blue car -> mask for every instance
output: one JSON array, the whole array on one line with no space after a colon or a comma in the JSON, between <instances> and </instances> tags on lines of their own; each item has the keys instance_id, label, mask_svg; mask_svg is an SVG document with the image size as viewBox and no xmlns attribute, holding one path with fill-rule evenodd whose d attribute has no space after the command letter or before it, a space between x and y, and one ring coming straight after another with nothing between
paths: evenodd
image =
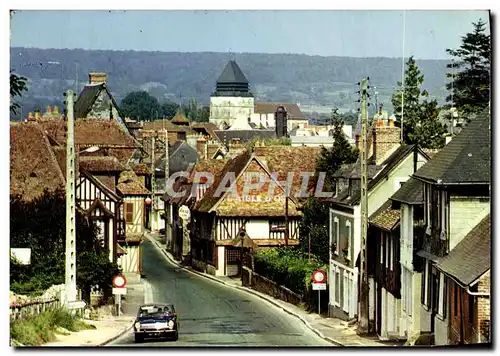
<instances>
[{"instance_id":1,"label":"blue car","mask_svg":"<svg viewBox=\"0 0 500 356\"><path fill-rule=\"evenodd\" d=\"M154 303L142 305L139 309L135 323L134 321L134 330L135 342L141 342L148 338L152 338L171 337L174 341L178 340L179 323L178 322L176 313L173 304Z\"/></svg>"}]
</instances>

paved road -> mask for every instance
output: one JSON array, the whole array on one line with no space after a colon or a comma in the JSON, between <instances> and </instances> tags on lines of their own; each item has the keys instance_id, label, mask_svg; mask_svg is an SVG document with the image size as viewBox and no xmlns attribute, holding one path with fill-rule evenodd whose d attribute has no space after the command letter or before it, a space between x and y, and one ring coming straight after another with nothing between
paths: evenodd
<instances>
[{"instance_id":1,"label":"paved road","mask_svg":"<svg viewBox=\"0 0 500 356\"><path fill-rule=\"evenodd\" d=\"M239 347L252 346L282 346L333 346L308 329L301 321L257 297L185 271L166 261L162 254L147 240L143 246L143 270L144 278L151 284L154 302L173 302L179 315L180 324L178 341L174 342L166 340L148 341L136 345L133 340L133 334L129 332L108 346L168 347L205 346L235 346Z\"/></svg>"}]
</instances>

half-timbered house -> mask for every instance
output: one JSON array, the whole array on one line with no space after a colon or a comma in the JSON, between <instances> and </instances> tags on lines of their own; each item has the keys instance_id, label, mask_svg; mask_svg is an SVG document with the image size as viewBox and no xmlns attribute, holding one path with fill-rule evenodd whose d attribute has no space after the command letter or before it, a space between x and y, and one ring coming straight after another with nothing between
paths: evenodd
<instances>
[{"instance_id":1,"label":"half-timbered house","mask_svg":"<svg viewBox=\"0 0 500 356\"><path fill-rule=\"evenodd\" d=\"M295 198L301 186L300 172L314 172L318 150L305 147L295 148L287 146L274 146L272 147L256 147L254 153L247 151L229 160L215 176L213 184L207 188L203 183L193 182L196 193L196 201L192 214L191 248L193 264L211 274L232 276L240 274L241 260L241 249L236 246L239 241L239 234L242 230L259 247L271 247L281 245L297 245L299 240L299 223L301 215L297 208L298 203ZM294 175L291 184L291 193L288 198L283 186L289 173ZM255 185L259 180L265 183L253 189L245 182ZM288 240L285 236L285 225L288 220ZM232 188L226 192L228 183Z\"/></svg>"},{"instance_id":2,"label":"half-timbered house","mask_svg":"<svg viewBox=\"0 0 500 356\"><path fill-rule=\"evenodd\" d=\"M435 267L446 255L450 253L470 231L490 213L491 155L490 109L486 108L481 114L476 117L456 136L427 163L412 176L423 183L424 189L425 224L426 228L422 238L422 248L417 255L423 259L423 271L421 293L421 334L428 333L437 345L447 345L449 338L449 303L445 296L448 288L444 274Z\"/></svg>"}]
</instances>

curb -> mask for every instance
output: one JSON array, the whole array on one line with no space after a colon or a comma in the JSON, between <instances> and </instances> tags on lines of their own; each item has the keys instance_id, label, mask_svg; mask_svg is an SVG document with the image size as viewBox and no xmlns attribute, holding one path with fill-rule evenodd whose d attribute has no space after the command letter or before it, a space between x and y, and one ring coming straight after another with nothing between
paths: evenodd
<instances>
[{"instance_id":1,"label":"curb","mask_svg":"<svg viewBox=\"0 0 500 356\"><path fill-rule=\"evenodd\" d=\"M97 345L95 346L100 347L105 346L110 343L116 340L125 334L133 328L134 321L133 323L124 330L117 335L108 340Z\"/></svg>"},{"instance_id":2,"label":"curb","mask_svg":"<svg viewBox=\"0 0 500 356\"><path fill-rule=\"evenodd\" d=\"M215 277L206 274L201 272L196 271L191 268L181 265L174 259L172 255L160 246L158 242L154 240L154 238L147 236L150 241L159 249L170 262L183 269L187 271L206 278L220 283L233 288L240 290L258 297L270 303L289 314L297 318L309 329L317 335L323 339L337 346L345 347L345 345L335 340L325 336L319 331L315 329L301 316L295 313L288 310L274 301L270 298L259 294L249 288L236 286L227 283Z\"/></svg>"}]
</instances>

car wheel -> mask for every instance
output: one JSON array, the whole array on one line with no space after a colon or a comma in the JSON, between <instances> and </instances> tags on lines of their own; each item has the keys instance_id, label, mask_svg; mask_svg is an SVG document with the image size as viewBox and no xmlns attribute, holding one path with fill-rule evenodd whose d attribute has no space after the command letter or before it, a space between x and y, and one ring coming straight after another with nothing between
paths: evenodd
<instances>
[{"instance_id":1,"label":"car wheel","mask_svg":"<svg viewBox=\"0 0 500 356\"><path fill-rule=\"evenodd\" d=\"M175 331L173 338L173 341L177 341L178 339L178 331Z\"/></svg>"},{"instance_id":2,"label":"car wheel","mask_svg":"<svg viewBox=\"0 0 500 356\"><path fill-rule=\"evenodd\" d=\"M135 337L135 341L136 343L140 343L144 341L144 339L143 335L137 335L136 333Z\"/></svg>"}]
</instances>

